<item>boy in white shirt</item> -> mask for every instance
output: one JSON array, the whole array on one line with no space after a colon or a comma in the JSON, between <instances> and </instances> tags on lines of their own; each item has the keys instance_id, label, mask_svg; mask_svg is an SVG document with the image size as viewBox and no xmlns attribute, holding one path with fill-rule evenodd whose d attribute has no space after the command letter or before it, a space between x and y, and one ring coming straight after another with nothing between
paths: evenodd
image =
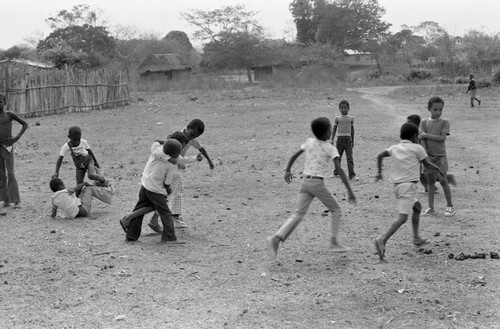
<instances>
[{"instance_id":1,"label":"boy in white shirt","mask_svg":"<svg viewBox=\"0 0 500 329\"><path fill-rule=\"evenodd\" d=\"M438 172L442 175L441 169L429 161L426 151L422 146L418 144L418 128L415 124L406 122L402 126L400 132L401 142L390 147L378 155L377 159L378 171L376 178L377 181L382 179L382 164L384 156L393 158L390 177L390 182L394 184L394 192L399 202L399 215L397 220L393 222L387 231L381 236L375 240L375 247L378 255L381 261L385 261L385 247L388 240L407 220L409 215L412 214L413 243L417 246L425 244L427 240L420 237L419 232L419 220L421 209L421 204L417 198L417 187L420 177L420 163L426 167L434 170Z\"/></svg>"},{"instance_id":2,"label":"boy in white shirt","mask_svg":"<svg viewBox=\"0 0 500 329\"><path fill-rule=\"evenodd\" d=\"M302 153L305 153L305 166L303 171L304 177L301 183L298 201L295 212L281 227L275 234L267 238L267 249L272 260L276 259L279 245L279 243L285 241L303 219L309 206L316 196L329 210L331 218L331 230L330 247L333 252L347 252L349 249L339 244L337 238L339 229L341 214L340 207L331 192L326 186L324 179L331 176L331 164L333 163L339 175L347 189L349 201L355 203L356 199L350 186L349 181L345 173L340 166L339 155L338 151L332 144L328 142L332 133L332 126L330 120L325 117L320 117L312 121L311 125L312 131L315 137L309 139L302 145L300 150L293 155L289 161L285 171L284 179L289 184L292 180L293 176L290 170L293 164Z\"/></svg>"},{"instance_id":3,"label":"boy in white shirt","mask_svg":"<svg viewBox=\"0 0 500 329\"><path fill-rule=\"evenodd\" d=\"M170 186L175 170L176 163L182 149L181 143L173 139L168 139L162 146L158 141L155 141L151 147L151 154L142 174L141 181L141 188L139 194L139 199L133 211L148 207L154 208L159 214L163 225L163 229L161 243L184 243L177 241L173 222L170 210L167 203L166 196L172 192ZM140 237L144 213L131 219L129 224L125 226L123 221L119 221L126 232L126 242L136 241ZM164 161L164 155L171 156L168 161Z\"/></svg>"},{"instance_id":4,"label":"boy in white shirt","mask_svg":"<svg viewBox=\"0 0 500 329\"><path fill-rule=\"evenodd\" d=\"M92 198L95 197L105 203L111 204L113 199L114 191L113 187L111 186L104 187L91 185L85 181L72 188L66 188L64 183L59 177L51 180L49 184L51 189L54 193L52 197L52 208L51 217L56 217L58 209L62 211L67 218L86 217L90 217ZM79 197L75 196L79 193Z\"/></svg>"}]
</instances>

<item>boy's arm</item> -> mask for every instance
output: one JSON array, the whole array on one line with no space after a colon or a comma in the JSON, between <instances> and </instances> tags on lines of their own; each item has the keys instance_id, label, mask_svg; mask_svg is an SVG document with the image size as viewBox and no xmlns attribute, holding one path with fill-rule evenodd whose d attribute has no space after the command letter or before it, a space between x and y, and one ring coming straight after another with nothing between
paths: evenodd
<instances>
[{"instance_id":1,"label":"boy's arm","mask_svg":"<svg viewBox=\"0 0 500 329\"><path fill-rule=\"evenodd\" d=\"M427 139L432 140L438 142L443 142L446 140L446 136L449 135L445 132L442 132L441 135L434 135L423 132L421 132L419 136L420 139Z\"/></svg>"},{"instance_id":2,"label":"boy's arm","mask_svg":"<svg viewBox=\"0 0 500 329\"><path fill-rule=\"evenodd\" d=\"M83 188L90 185L90 184L86 182L83 182L79 184L72 188L69 188L67 189L70 194L75 193L80 193Z\"/></svg>"},{"instance_id":3,"label":"boy's arm","mask_svg":"<svg viewBox=\"0 0 500 329\"><path fill-rule=\"evenodd\" d=\"M424 158L426 159L421 160L421 162L425 167L429 167L436 171L437 171L440 176L445 177L445 175L441 169L437 166L428 160L428 158Z\"/></svg>"},{"instance_id":4,"label":"boy's arm","mask_svg":"<svg viewBox=\"0 0 500 329\"><path fill-rule=\"evenodd\" d=\"M12 145L17 142L27 129L29 124L14 113L10 112L8 112L11 118L11 119L17 121L20 125L21 123L22 127L20 131L16 137L8 139L6 143L8 147L9 146Z\"/></svg>"},{"instance_id":5,"label":"boy's arm","mask_svg":"<svg viewBox=\"0 0 500 329\"><path fill-rule=\"evenodd\" d=\"M52 179L54 179L58 177L59 176L59 172L62 162L63 158L64 158L63 156L59 156L59 157L56 163L55 173L52 175Z\"/></svg>"},{"instance_id":6,"label":"boy's arm","mask_svg":"<svg viewBox=\"0 0 500 329\"><path fill-rule=\"evenodd\" d=\"M209 164L210 168L210 169L214 169L215 166L214 165L207 152L204 147L201 147L199 150L202 155L206 158Z\"/></svg>"},{"instance_id":7,"label":"boy's arm","mask_svg":"<svg viewBox=\"0 0 500 329\"><path fill-rule=\"evenodd\" d=\"M334 144L334 140L336 133L337 129L337 126L336 123L333 127L331 139L331 143Z\"/></svg>"},{"instance_id":8,"label":"boy's arm","mask_svg":"<svg viewBox=\"0 0 500 329\"><path fill-rule=\"evenodd\" d=\"M94 164L96 168L99 168L99 165L94 154L90 148L87 149L87 150L89 154L90 154L94 161Z\"/></svg>"},{"instance_id":9,"label":"boy's arm","mask_svg":"<svg viewBox=\"0 0 500 329\"><path fill-rule=\"evenodd\" d=\"M355 133L354 124L355 123L351 122L351 144L353 148L354 146L354 139Z\"/></svg>"},{"instance_id":10,"label":"boy's arm","mask_svg":"<svg viewBox=\"0 0 500 329\"><path fill-rule=\"evenodd\" d=\"M291 168L296 160L296 159L305 151L301 149L292 156L289 161L285 170L285 174L284 178L287 183L290 183L292 180L293 176L291 172Z\"/></svg>"},{"instance_id":11,"label":"boy's arm","mask_svg":"<svg viewBox=\"0 0 500 329\"><path fill-rule=\"evenodd\" d=\"M333 159L333 160L335 167L335 168L346 188L347 189L349 201L353 203L356 203L356 198L351 188L348 177L347 176L341 167L339 159L339 157L337 157Z\"/></svg>"},{"instance_id":12,"label":"boy's arm","mask_svg":"<svg viewBox=\"0 0 500 329\"><path fill-rule=\"evenodd\" d=\"M52 217L56 217L57 213L57 211L58 207L56 205L52 205L51 216Z\"/></svg>"},{"instance_id":13,"label":"boy's arm","mask_svg":"<svg viewBox=\"0 0 500 329\"><path fill-rule=\"evenodd\" d=\"M383 178L382 173L382 168L383 158L388 157L390 156L389 152L386 150L382 152L377 156L377 165L378 171L376 177L376 181L380 180Z\"/></svg>"}]
</instances>

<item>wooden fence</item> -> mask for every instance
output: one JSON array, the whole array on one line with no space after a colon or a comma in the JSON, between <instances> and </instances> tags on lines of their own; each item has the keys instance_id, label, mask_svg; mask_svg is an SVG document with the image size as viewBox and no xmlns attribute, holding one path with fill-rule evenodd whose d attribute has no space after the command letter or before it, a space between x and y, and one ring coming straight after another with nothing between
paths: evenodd
<instances>
[{"instance_id":1,"label":"wooden fence","mask_svg":"<svg viewBox=\"0 0 500 329\"><path fill-rule=\"evenodd\" d=\"M0 93L6 95L7 99L6 108L22 117L32 117L63 113L88 111L127 105L130 101L129 89L125 73L117 70L103 68L94 70L85 70L70 68L60 70L16 63L11 61L0 63Z\"/></svg>"}]
</instances>

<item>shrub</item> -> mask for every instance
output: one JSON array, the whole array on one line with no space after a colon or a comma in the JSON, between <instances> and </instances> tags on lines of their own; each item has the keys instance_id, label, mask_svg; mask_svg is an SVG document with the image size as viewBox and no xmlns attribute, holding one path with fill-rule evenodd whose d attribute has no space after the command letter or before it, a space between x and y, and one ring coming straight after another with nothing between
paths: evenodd
<instances>
[{"instance_id":1,"label":"shrub","mask_svg":"<svg viewBox=\"0 0 500 329\"><path fill-rule=\"evenodd\" d=\"M407 76L406 77L408 81L422 80L426 80L432 78L433 74L434 73L430 70L423 69L420 69L416 70L411 70Z\"/></svg>"},{"instance_id":2,"label":"shrub","mask_svg":"<svg viewBox=\"0 0 500 329\"><path fill-rule=\"evenodd\" d=\"M469 78L464 76L459 76L455 78L455 83L458 84L468 84L469 82Z\"/></svg>"},{"instance_id":3,"label":"shrub","mask_svg":"<svg viewBox=\"0 0 500 329\"><path fill-rule=\"evenodd\" d=\"M493 74L492 83L495 85L500 85L500 68L498 68Z\"/></svg>"}]
</instances>

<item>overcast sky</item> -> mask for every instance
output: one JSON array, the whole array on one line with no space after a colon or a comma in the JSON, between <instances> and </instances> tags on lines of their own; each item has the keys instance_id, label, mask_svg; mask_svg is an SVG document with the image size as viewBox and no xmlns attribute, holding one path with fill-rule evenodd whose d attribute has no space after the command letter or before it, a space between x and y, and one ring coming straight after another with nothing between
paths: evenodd
<instances>
[{"instance_id":1,"label":"overcast sky","mask_svg":"<svg viewBox=\"0 0 500 329\"><path fill-rule=\"evenodd\" d=\"M288 7L292 0L85 0L2 0L0 24L0 49L7 49L12 46L23 43L28 37L35 37L39 39L48 35L49 29L44 19L55 15L58 11L65 9L69 10L75 5L84 3L103 10L103 14L108 22L117 24L134 26L144 31L155 32L165 36L170 30L179 30L184 31L191 37L194 28L187 24L180 16L180 12L192 9L215 9L228 5L245 4L247 8L259 12L257 18L272 38L282 38L287 36L286 32L294 25ZM433 21L438 23L453 35L462 35L471 29L478 30L491 34L500 32L500 20L497 15L500 11L500 0L379 0L379 4L386 9L386 14L382 19L393 25L391 31L395 32L400 30L403 24L411 26L424 21Z\"/></svg>"}]
</instances>

